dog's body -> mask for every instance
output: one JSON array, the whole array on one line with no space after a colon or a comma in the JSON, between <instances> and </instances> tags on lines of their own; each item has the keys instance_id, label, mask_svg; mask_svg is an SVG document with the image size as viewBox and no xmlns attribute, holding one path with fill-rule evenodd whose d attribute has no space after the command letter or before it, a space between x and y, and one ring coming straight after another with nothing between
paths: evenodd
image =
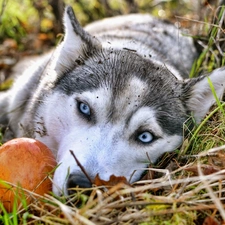
<instances>
[{"instance_id":1,"label":"dog's body","mask_svg":"<svg viewBox=\"0 0 225 225\"><path fill-rule=\"evenodd\" d=\"M65 13L65 20L66 34L63 42L50 57L46 58L40 66L33 67L25 72L17 81L11 90L0 94L0 123L7 125L13 132L16 137L26 136L35 138L46 144L56 155L59 165L54 176L54 189L55 194L67 193L67 189L76 186L87 187L91 184L76 163L70 152L71 149L92 180L98 174L101 179L108 180L110 175L125 176L129 181L133 182L139 179L144 169L151 162L155 162L159 156L166 152L173 151L182 143L183 131L183 124L192 116L198 122L203 118L215 101L206 77L182 80L187 77L197 53L191 38L180 35L178 30L168 23L159 21L147 15L133 15L114 18L95 23L85 28L91 35L82 29L74 16L72 9L68 7ZM221 68L208 75L219 97L223 96L225 81L225 69Z\"/></svg>"}]
</instances>

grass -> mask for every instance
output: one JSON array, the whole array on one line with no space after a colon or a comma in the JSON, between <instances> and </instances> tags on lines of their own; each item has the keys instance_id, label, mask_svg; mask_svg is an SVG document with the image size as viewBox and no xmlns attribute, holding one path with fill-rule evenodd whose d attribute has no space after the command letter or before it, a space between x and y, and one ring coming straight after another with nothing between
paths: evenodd
<instances>
[{"instance_id":1,"label":"grass","mask_svg":"<svg viewBox=\"0 0 225 225\"><path fill-rule=\"evenodd\" d=\"M167 224L202 224L202 219L209 215L215 217L219 220L225 220L225 212L222 201L224 197L224 191L222 187L224 186L224 160L225 154L224 150L225 146L220 147L192 155L176 155L164 169L157 168L149 168L148 172L154 178L150 180L144 180L138 181L133 187L123 184L118 184L112 188L100 187L94 187L88 190L90 194L87 194L87 189L74 188L75 193L68 200L65 197L57 198L47 194L42 200L35 201L28 206L20 209L9 214L3 210L3 214L0 220L5 224L107 224ZM194 145L201 145L205 136L210 135L214 127L207 127L205 131L198 134L199 141ZM214 136L213 145L222 139L215 137Z\"/></svg>"},{"instance_id":2,"label":"grass","mask_svg":"<svg viewBox=\"0 0 225 225\"><path fill-rule=\"evenodd\" d=\"M68 198L64 196L59 198L51 194L47 194L41 199L34 201L28 205L24 203L22 207L18 209L14 208L12 213L7 213L0 202L0 224L12 225L21 224L85 224L89 225L96 224L129 224L152 225L202 225L204 221L210 224L225 224L225 207L224 203L225 197L225 181L224 177L225 171L225 117L224 108L225 104L218 99L215 94L215 91L209 79L209 83L213 92L217 103L205 118L185 139L182 146L174 153L167 153L161 159L159 164L153 167L149 167L144 179L137 182L131 186L126 184L118 184L112 187L95 187L88 189L74 188L74 194ZM224 60L220 50L220 38L221 26L215 25L209 32L209 37L202 54L194 65L190 76L194 77L196 73L204 71L210 71L215 68L224 65ZM217 18L216 24L220 24L224 17L224 9L222 6Z\"/></svg>"},{"instance_id":3,"label":"grass","mask_svg":"<svg viewBox=\"0 0 225 225\"><path fill-rule=\"evenodd\" d=\"M200 73L205 72L209 72L213 70L214 69L224 66L225 64L224 52L222 51L222 47L221 47L224 41L224 36L223 23L225 15L224 5L220 7L219 7L217 11L218 11L217 15L215 16L215 20L213 24L208 23L204 23L205 27L205 31L207 35L203 37L199 36L193 37L197 40L200 41L200 45L201 45L203 49L202 52L198 58L193 65L190 75L191 78L194 77Z\"/></svg>"}]
</instances>

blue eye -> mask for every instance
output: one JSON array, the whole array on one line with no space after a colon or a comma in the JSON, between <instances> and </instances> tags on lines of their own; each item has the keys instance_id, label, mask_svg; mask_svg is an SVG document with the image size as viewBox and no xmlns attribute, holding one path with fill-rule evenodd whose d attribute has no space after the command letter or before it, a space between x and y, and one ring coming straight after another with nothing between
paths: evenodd
<instances>
[{"instance_id":1,"label":"blue eye","mask_svg":"<svg viewBox=\"0 0 225 225\"><path fill-rule=\"evenodd\" d=\"M79 104L79 111L83 114L87 116L90 116L91 115L91 111L89 106L86 104L82 102Z\"/></svg>"},{"instance_id":2,"label":"blue eye","mask_svg":"<svg viewBox=\"0 0 225 225\"><path fill-rule=\"evenodd\" d=\"M153 136L150 132L146 131L144 132L139 135L138 136L138 140L142 142L143 143L148 143L152 142L153 138Z\"/></svg>"}]
</instances>

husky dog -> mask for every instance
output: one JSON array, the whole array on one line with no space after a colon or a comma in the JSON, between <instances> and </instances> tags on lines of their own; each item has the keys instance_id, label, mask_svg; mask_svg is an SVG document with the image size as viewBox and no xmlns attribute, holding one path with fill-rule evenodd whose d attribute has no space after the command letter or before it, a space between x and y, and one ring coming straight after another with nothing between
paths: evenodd
<instances>
[{"instance_id":1,"label":"husky dog","mask_svg":"<svg viewBox=\"0 0 225 225\"><path fill-rule=\"evenodd\" d=\"M76 163L70 151L72 150L90 178L94 180L97 174L103 180L108 180L111 175L124 176L130 183L138 180L149 163L154 163L165 152L173 151L182 144L184 124L191 116L198 124L215 102L209 83L209 79L214 86L217 96L221 98L224 92L225 78L225 68L220 68L207 75L192 79L188 79L188 74L194 61L198 54L192 39L186 36L182 36L177 28L167 22L158 20L148 15L135 15L121 16L96 22L83 29L78 22L71 7L67 7L64 15L65 31L64 40L57 49L40 64L30 68L18 79L9 91L0 93L0 123L8 127L13 133L15 137L31 137L39 140L47 145L54 153L60 166L55 170L53 190L57 195L70 193L68 190L76 186L85 187L90 187L91 183Z\"/></svg>"}]
</instances>

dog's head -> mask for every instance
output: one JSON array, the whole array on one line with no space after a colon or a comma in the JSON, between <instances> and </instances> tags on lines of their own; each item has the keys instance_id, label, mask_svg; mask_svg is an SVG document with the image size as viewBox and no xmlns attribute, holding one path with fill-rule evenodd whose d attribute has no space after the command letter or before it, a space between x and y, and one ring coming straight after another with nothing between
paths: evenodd
<instances>
[{"instance_id":1,"label":"dog's head","mask_svg":"<svg viewBox=\"0 0 225 225\"><path fill-rule=\"evenodd\" d=\"M163 65L146 58L135 52L124 49L120 50L102 46L100 41L82 29L74 16L72 9L68 7L65 14L66 33L64 41L58 49L57 57L53 61L57 77L53 85L53 91L45 97L41 108L37 113L37 126L40 131L44 125L45 135L41 135L39 139L57 151L57 158L59 165L54 176L54 193L61 194L60 190L66 193L68 189L76 186L87 187L92 185L77 164L70 151L72 150L81 165L92 180L98 174L101 179L108 180L111 175L126 177L128 181L133 182L138 180L148 164L156 161L158 157L164 153L176 149L182 142L184 123L192 116L198 122L202 119L215 101L206 77L183 81L179 79ZM225 81L225 73L222 69L216 71L209 76L218 96L222 95L224 89L222 85Z\"/></svg>"}]
</instances>

